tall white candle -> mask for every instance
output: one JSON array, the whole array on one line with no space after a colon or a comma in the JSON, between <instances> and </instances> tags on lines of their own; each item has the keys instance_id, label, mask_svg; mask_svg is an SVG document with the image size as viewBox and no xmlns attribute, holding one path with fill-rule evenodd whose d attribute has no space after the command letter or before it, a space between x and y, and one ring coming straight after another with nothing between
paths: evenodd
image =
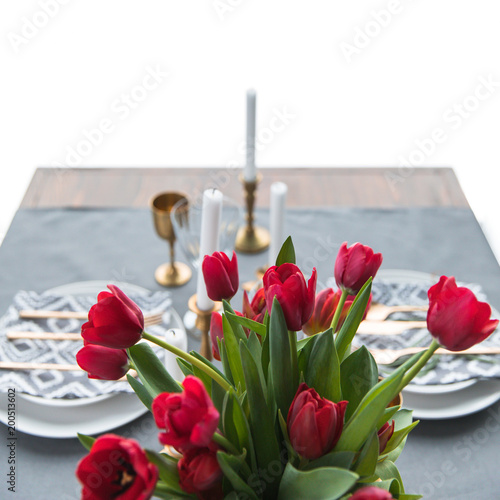
<instances>
[{"instance_id":1,"label":"tall white candle","mask_svg":"<svg viewBox=\"0 0 500 500\"><path fill-rule=\"evenodd\" d=\"M213 189L209 189L204 191L203 195L201 232L200 239L200 264L198 268L197 295L197 304L198 308L205 311L210 310L213 306L213 301L208 297L202 271L202 262L205 255L210 255L219 249L219 230L222 211L223 195L219 190Z\"/></svg>"},{"instance_id":2,"label":"tall white candle","mask_svg":"<svg viewBox=\"0 0 500 500\"><path fill-rule=\"evenodd\" d=\"M255 144L256 122L256 94L255 90L251 89L247 91L246 136L246 160L244 170L244 181L251 182L255 181L257 176L255 160Z\"/></svg>"},{"instance_id":3,"label":"tall white candle","mask_svg":"<svg viewBox=\"0 0 500 500\"><path fill-rule=\"evenodd\" d=\"M274 265L280 249L284 241L284 222L286 197L288 189L286 184L282 182L273 182L270 189L271 194L270 203L270 238L269 261L269 265Z\"/></svg>"},{"instance_id":4,"label":"tall white candle","mask_svg":"<svg viewBox=\"0 0 500 500\"><path fill-rule=\"evenodd\" d=\"M186 333L183 329L173 328L167 331L165 335L165 341L171 345L176 347L186 352L188 348L188 341ZM180 381L184 380L184 375L182 371L179 367L175 355L169 351L165 350L165 366L170 374L175 380Z\"/></svg>"}]
</instances>

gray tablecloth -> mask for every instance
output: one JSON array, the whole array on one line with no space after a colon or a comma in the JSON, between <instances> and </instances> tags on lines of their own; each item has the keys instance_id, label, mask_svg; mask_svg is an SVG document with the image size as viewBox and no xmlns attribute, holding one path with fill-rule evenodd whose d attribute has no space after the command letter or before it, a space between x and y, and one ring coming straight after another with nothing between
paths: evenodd
<instances>
[{"instance_id":1,"label":"gray tablecloth","mask_svg":"<svg viewBox=\"0 0 500 500\"><path fill-rule=\"evenodd\" d=\"M96 209L88 210L56 209L26 210L18 211L0 249L0 314L4 313L15 293L20 289L39 291L67 283L90 280L122 281L136 284L151 290L162 289L154 280L154 269L167 258L167 245L154 234L150 212L144 209ZM480 283L493 306L500 308L500 269L471 210L456 208L366 209L287 210L286 232L292 235L297 253L297 262L307 275L314 265L318 270L320 285L333 275L334 260L341 243L359 241L384 254L383 269L408 269L455 276L459 281ZM477 497L479 490L483 498L500 498L500 485L496 466L500 441L500 403L471 416L444 421L424 421L412 432L405 450L398 462L407 490L412 493L422 492L425 498L467 500ZM58 499L68 500L79 498L79 488L74 476L75 465L85 453L76 439L57 440L34 437L20 433L16 449L17 498ZM157 431L147 415L113 432L135 437L145 447L158 448ZM255 269L267 263L267 252L251 256L239 256L241 281L253 279ZM195 282L193 278L188 284L173 292L174 307L182 315L187 309L187 298L195 292ZM1 452L0 475L4 478L0 496L7 492L5 480L8 465ZM233 303L237 309L241 299L239 295ZM257 217L265 221L264 212Z\"/></svg>"}]
</instances>

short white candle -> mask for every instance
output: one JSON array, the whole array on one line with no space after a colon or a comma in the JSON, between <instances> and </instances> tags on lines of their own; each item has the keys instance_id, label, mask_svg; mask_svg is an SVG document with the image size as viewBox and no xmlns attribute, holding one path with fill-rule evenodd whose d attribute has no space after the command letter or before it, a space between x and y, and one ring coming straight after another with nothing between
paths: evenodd
<instances>
[{"instance_id":1,"label":"short white candle","mask_svg":"<svg viewBox=\"0 0 500 500\"><path fill-rule=\"evenodd\" d=\"M274 265L279 252L284 241L284 227L285 209L286 197L288 189L286 184L282 182L275 182L271 184L270 193L271 193L270 204L270 238L269 261L269 265Z\"/></svg>"},{"instance_id":2,"label":"short white candle","mask_svg":"<svg viewBox=\"0 0 500 500\"><path fill-rule=\"evenodd\" d=\"M219 247L219 230L222 211L223 195L219 190L213 189L204 190L203 194L201 232L200 239L200 263L198 267L197 296L197 305L199 309L204 311L209 310L213 307L214 302L208 297L202 271L202 263L205 255L212 255Z\"/></svg>"},{"instance_id":3,"label":"short white candle","mask_svg":"<svg viewBox=\"0 0 500 500\"><path fill-rule=\"evenodd\" d=\"M167 331L165 335L165 341L171 345L186 352L188 348L188 341L186 333L183 329L173 328ZM169 351L165 350L165 366L170 374L175 380L180 381L184 380L184 375L176 360L178 357Z\"/></svg>"},{"instance_id":4,"label":"short white candle","mask_svg":"<svg viewBox=\"0 0 500 500\"><path fill-rule=\"evenodd\" d=\"M256 122L256 94L255 90L251 89L247 91L246 136L246 160L244 170L244 180L248 182L253 182L257 179L257 174L255 160L255 144Z\"/></svg>"}]
</instances>

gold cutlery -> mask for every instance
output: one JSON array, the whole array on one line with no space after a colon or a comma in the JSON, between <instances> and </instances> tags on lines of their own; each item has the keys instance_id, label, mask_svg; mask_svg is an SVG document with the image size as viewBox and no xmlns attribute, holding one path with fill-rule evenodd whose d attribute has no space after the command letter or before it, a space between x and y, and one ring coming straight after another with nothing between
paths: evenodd
<instances>
[{"instance_id":1,"label":"gold cutlery","mask_svg":"<svg viewBox=\"0 0 500 500\"><path fill-rule=\"evenodd\" d=\"M46 370L69 371L83 371L78 365L74 364L41 363L31 362L22 362L0 361L0 369L15 370ZM135 377L138 375L134 370L130 370L128 373ZM127 381L126 375L116 381Z\"/></svg>"},{"instance_id":2,"label":"gold cutlery","mask_svg":"<svg viewBox=\"0 0 500 500\"><path fill-rule=\"evenodd\" d=\"M396 361L401 357L418 353L426 349L425 347L407 347L409 348L395 349L368 349L373 356L377 364L391 364ZM435 352L435 354L448 355L483 355L500 354L500 347L489 347L475 346L463 351L450 351L439 347Z\"/></svg>"},{"instance_id":3,"label":"gold cutlery","mask_svg":"<svg viewBox=\"0 0 500 500\"><path fill-rule=\"evenodd\" d=\"M88 311L60 311L38 310L19 310L19 317L25 319L71 319L88 320ZM163 313L155 313L144 316L145 326L148 326L161 323L162 319Z\"/></svg>"},{"instance_id":4,"label":"gold cutlery","mask_svg":"<svg viewBox=\"0 0 500 500\"><path fill-rule=\"evenodd\" d=\"M395 335L400 334L409 329L422 328L427 328L427 324L426 321L382 321L364 320L360 324L357 331L358 334L379 335Z\"/></svg>"},{"instance_id":5,"label":"gold cutlery","mask_svg":"<svg viewBox=\"0 0 500 500\"><path fill-rule=\"evenodd\" d=\"M414 306L416 305L406 305L388 306L384 304L378 303L373 303L370 307L368 311L366 316L366 320L375 321L383 321L391 314L398 312L427 311L428 309L428 305Z\"/></svg>"}]
</instances>

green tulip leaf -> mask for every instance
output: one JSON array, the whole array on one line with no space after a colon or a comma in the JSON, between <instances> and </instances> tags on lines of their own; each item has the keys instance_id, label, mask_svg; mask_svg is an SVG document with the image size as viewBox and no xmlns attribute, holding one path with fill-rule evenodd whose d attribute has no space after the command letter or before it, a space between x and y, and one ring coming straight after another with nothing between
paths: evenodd
<instances>
[{"instance_id":1,"label":"green tulip leaf","mask_svg":"<svg viewBox=\"0 0 500 500\"><path fill-rule=\"evenodd\" d=\"M371 477L375 472L379 455L379 441L376 429L373 429L362 448L353 470L362 477Z\"/></svg>"},{"instance_id":2,"label":"green tulip leaf","mask_svg":"<svg viewBox=\"0 0 500 500\"><path fill-rule=\"evenodd\" d=\"M77 436L80 442L87 450L88 451L90 451L96 439L94 437L79 433L77 433Z\"/></svg>"},{"instance_id":3,"label":"green tulip leaf","mask_svg":"<svg viewBox=\"0 0 500 500\"><path fill-rule=\"evenodd\" d=\"M177 363L181 370L185 376L194 375L193 367L190 363L185 360L181 358L176 358Z\"/></svg>"},{"instance_id":4,"label":"green tulip leaf","mask_svg":"<svg viewBox=\"0 0 500 500\"><path fill-rule=\"evenodd\" d=\"M245 317L239 316L233 313L225 312L226 315L230 321L232 326L237 325L247 328L256 333L262 337L266 336L266 326L263 324L250 319Z\"/></svg>"},{"instance_id":5,"label":"green tulip leaf","mask_svg":"<svg viewBox=\"0 0 500 500\"><path fill-rule=\"evenodd\" d=\"M400 406L393 406L386 408L383 414L379 420L376 425L376 428L379 429L387 422L391 420L394 415L400 410Z\"/></svg>"},{"instance_id":6,"label":"green tulip leaf","mask_svg":"<svg viewBox=\"0 0 500 500\"><path fill-rule=\"evenodd\" d=\"M336 451L358 451L369 436L372 431L374 425L384 413L386 407L394 397L396 391L399 386L405 372L395 371L391 376L381 381L368 392L358 406L350 419L345 426L341 436L335 448Z\"/></svg>"},{"instance_id":7,"label":"green tulip leaf","mask_svg":"<svg viewBox=\"0 0 500 500\"><path fill-rule=\"evenodd\" d=\"M160 479L177 495L182 495L186 493L179 487L179 476L177 470L177 460L169 459L164 455L150 450L145 450L148 460L152 463L157 466Z\"/></svg>"},{"instance_id":8,"label":"green tulip leaf","mask_svg":"<svg viewBox=\"0 0 500 500\"><path fill-rule=\"evenodd\" d=\"M421 495L408 494L404 493L406 494L401 494L398 496L398 500L418 500L424 497Z\"/></svg>"},{"instance_id":9,"label":"green tulip leaf","mask_svg":"<svg viewBox=\"0 0 500 500\"><path fill-rule=\"evenodd\" d=\"M359 404L354 413L345 426L340 439L335 448L338 451L358 451L371 432L373 425L373 421L378 422L384 414L387 406L396 396L405 373L418 361L425 351L421 351L413 356L386 378L381 381L370 390Z\"/></svg>"},{"instance_id":10,"label":"green tulip leaf","mask_svg":"<svg viewBox=\"0 0 500 500\"><path fill-rule=\"evenodd\" d=\"M399 493L404 493L403 481L397 468L395 464L389 460L385 460L382 462L378 462L375 473L382 481L390 480L398 482L397 488L394 484L391 484L389 491L393 494L399 495Z\"/></svg>"},{"instance_id":11,"label":"green tulip leaf","mask_svg":"<svg viewBox=\"0 0 500 500\"><path fill-rule=\"evenodd\" d=\"M158 481L155 487L154 493L154 497L167 500L185 500L186 498L191 499L196 499L196 495L191 495L185 492L181 491L180 492L172 488L168 485L162 482L163 481Z\"/></svg>"},{"instance_id":12,"label":"green tulip leaf","mask_svg":"<svg viewBox=\"0 0 500 500\"><path fill-rule=\"evenodd\" d=\"M340 368L339 361L335 347L333 337L333 331L329 329L324 332L316 335L316 339L309 356L309 360L305 374L305 379L308 386L314 388L320 396L325 398L331 401L338 402L342 399L342 394L340 382Z\"/></svg>"},{"instance_id":13,"label":"green tulip leaf","mask_svg":"<svg viewBox=\"0 0 500 500\"><path fill-rule=\"evenodd\" d=\"M412 425L412 411L404 409L398 411L393 418L395 421L395 432L402 430ZM385 458L393 462L395 462L402 452L404 448L406 441L406 435L397 446L393 449L384 455Z\"/></svg>"},{"instance_id":14,"label":"green tulip leaf","mask_svg":"<svg viewBox=\"0 0 500 500\"><path fill-rule=\"evenodd\" d=\"M222 471L224 475L231 484L235 491L243 495L243 498L247 498L253 500L259 500L259 498L254 491L238 473L239 470L244 460L244 454L240 456L229 455L221 451L217 451L217 459Z\"/></svg>"},{"instance_id":15,"label":"green tulip leaf","mask_svg":"<svg viewBox=\"0 0 500 500\"><path fill-rule=\"evenodd\" d=\"M340 452L333 451L317 459L310 461L303 470L309 470L322 467L335 467L349 470L351 467L355 457L355 453L346 451ZM353 471L357 473L359 471Z\"/></svg>"},{"instance_id":16,"label":"green tulip leaf","mask_svg":"<svg viewBox=\"0 0 500 500\"><path fill-rule=\"evenodd\" d=\"M240 346L241 358L246 382L247 392L246 392L249 414L249 425L256 455L258 468L266 471L270 463L281 463L280 458L280 451L275 431L275 419L268 406L263 388L260 382L260 378L255 361L247 346L241 341ZM278 486L278 477L277 479L269 484L268 483L263 497L271 499L276 497Z\"/></svg>"},{"instance_id":17,"label":"green tulip leaf","mask_svg":"<svg viewBox=\"0 0 500 500\"><path fill-rule=\"evenodd\" d=\"M288 237L283 244L280 250L276 259L276 266L279 266L285 263L289 263L296 264L296 258L295 251L291 236Z\"/></svg>"},{"instance_id":18,"label":"green tulip leaf","mask_svg":"<svg viewBox=\"0 0 500 500\"><path fill-rule=\"evenodd\" d=\"M129 374L127 374L127 379L130 385L138 397L141 402L151 411L153 399L152 395L149 392L137 379Z\"/></svg>"},{"instance_id":19,"label":"green tulip leaf","mask_svg":"<svg viewBox=\"0 0 500 500\"><path fill-rule=\"evenodd\" d=\"M399 445L403 442L411 430L418 425L419 421L417 420L410 425L404 428L399 430L395 430L391 438L387 444L385 449L381 458L393 451L397 449Z\"/></svg>"},{"instance_id":20,"label":"green tulip leaf","mask_svg":"<svg viewBox=\"0 0 500 500\"><path fill-rule=\"evenodd\" d=\"M305 382L305 375L308 369L311 357L311 353L316 342L318 338L318 334L315 335L302 340L298 341L297 345L298 355L298 367L299 373L303 374ZM307 340L306 344L303 340Z\"/></svg>"},{"instance_id":21,"label":"green tulip leaf","mask_svg":"<svg viewBox=\"0 0 500 500\"><path fill-rule=\"evenodd\" d=\"M356 483L359 476L351 471L345 469L333 467L323 467L305 471L296 469L291 463L287 463L281 482L279 491L278 500L335 500L339 499L351 489Z\"/></svg>"},{"instance_id":22,"label":"green tulip leaf","mask_svg":"<svg viewBox=\"0 0 500 500\"><path fill-rule=\"evenodd\" d=\"M217 339L219 350L220 355L223 368L226 378L230 381L231 385L235 386L234 380L229 362L226 346L225 342L221 339Z\"/></svg>"},{"instance_id":23,"label":"green tulip leaf","mask_svg":"<svg viewBox=\"0 0 500 500\"><path fill-rule=\"evenodd\" d=\"M257 471L257 465L253 441L252 442L250 427L246 415L240 402L235 393L231 391L226 395L227 403L225 399L223 411L221 412L225 436L234 444L238 447L240 451L246 450L249 457L252 470ZM231 427L231 432L233 437L231 437L225 432L226 427Z\"/></svg>"},{"instance_id":24,"label":"green tulip leaf","mask_svg":"<svg viewBox=\"0 0 500 500\"><path fill-rule=\"evenodd\" d=\"M239 342L228 320L224 314L223 316L223 321L224 341L227 352L227 359L234 382L234 385L237 389L239 385L243 392L245 389L245 381L243 372L242 361L239 354L239 348L238 346ZM244 341L239 341L246 344L246 336Z\"/></svg>"},{"instance_id":25,"label":"green tulip leaf","mask_svg":"<svg viewBox=\"0 0 500 500\"><path fill-rule=\"evenodd\" d=\"M163 392L182 392L182 387L168 372L151 347L145 342L140 342L129 348L128 351L136 370L143 385L146 388L153 398Z\"/></svg>"},{"instance_id":26,"label":"green tulip leaf","mask_svg":"<svg viewBox=\"0 0 500 500\"><path fill-rule=\"evenodd\" d=\"M365 346L355 351L345 358L340 367L340 378L343 398L349 401L346 411L345 419L348 421L361 401L365 396L378 382L378 367L373 357Z\"/></svg>"},{"instance_id":27,"label":"green tulip leaf","mask_svg":"<svg viewBox=\"0 0 500 500\"><path fill-rule=\"evenodd\" d=\"M336 338L336 347L339 359L342 361L349 351L350 345L363 318L370 297L372 280L370 277L368 280L358 293L352 304Z\"/></svg>"},{"instance_id":28,"label":"green tulip leaf","mask_svg":"<svg viewBox=\"0 0 500 500\"><path fill-rule=\"evenodd\" d=\"M238 317L234 311L229 303L225 300L223 300L224 315L228 320L230 324L237 341L242 340L245 342L248 340L242 326L239 322L234 319Z\"/></svg>"},{"instance_id":29,"label":"green tulip leaf","mask_svg":"<svg viewBox=\"0 0 500 500\"><path fill-rule=\"evenodd\" d=\"M226 396L227 392L216 382L212 378L211 383L211 390L210 392L212 401L215 407L218 411L221 416L223 412L223 408L224 400Z\"/></svg>"},{"instance_id":30,"label":"green tulip leaf","mask_svg":"<svg viewBox=\"0 0 500 500\"><path fill-rule=\"evenodd\" d=\"M270 363L270 377L274 392L274 398L278 408L282 413L287 416L289 407L295 395L297 388L292 382L294 379L298 381L298 374L293 373L290 342L288 330L286 323L284 314L278 300L274 298L271 315L269 333Z\"/></svg>"}]
</instances>

